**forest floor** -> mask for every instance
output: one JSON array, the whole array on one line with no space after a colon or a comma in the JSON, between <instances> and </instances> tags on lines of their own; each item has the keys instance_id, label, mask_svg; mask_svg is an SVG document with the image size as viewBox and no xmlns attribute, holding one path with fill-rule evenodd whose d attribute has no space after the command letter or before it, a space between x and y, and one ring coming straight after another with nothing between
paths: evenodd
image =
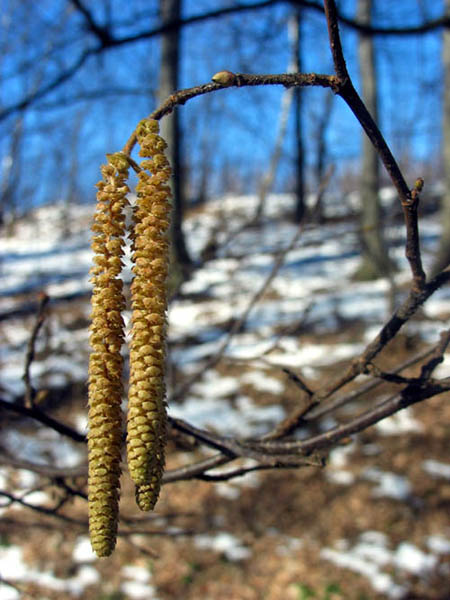
<instances>
[{"instance_id":1,"label":"forest floor","mask_svg":"<svg viewBox=\"0 0 450 600\"><path fill-rule=\"evenodd\" d=\"M185 481L165 485L154 514L139 513L127 474L122 477L121 522L117 548L110 558L98 560L89 548L86 500L75 493L54 513L69 489L86 491L84 476L61 480L42 477L25 469L0 466L0 597L4 600L29 599L148 600L284 600L331 599L368 600L385 598L443 600L450 597L450 464L447 460L450 434L449 394L443 394L403 411L356 436L327 454L327 466L254 472L228 481ZM244 227L255 205L252 198L227 198L192 212L185 226L192 253L198 258L206 248L219 247L180 289L169 308L169 394L194 373L198 377L182 399L169 405L169 414L225 435L247 437L265 433L299 404L299 391L282 368L302 374L312 388L337 375L374 336L389 313L389 285L387 281L354 282L350 279L359 261L357 229L349 206L344 217L303 231L268 285L274 266L298 230L283 215L289 208L290 197L272 196L262 227ZM86 393L89 310L89 209L75 206L69 216L58 207L46 207L19 223L11 236L0 239L2 291L0 295L0 395L11 402L22 394L25 354L36 317L36 295L44 290L52 299L36 345L36 355L30 371L34 387L47 392L41 403L49 415L84 433L86 426ZM85 466L86 448L45 427L1 410L1 456L70 469ZM437 341L450 316L450 291L440 289L376 361L380 368L390 370ZM349 405L300 431L301 437L329 429L394 391L393 385L384 383L356 406ZM167 448L167 469L174 469L211 455L190 438L172 435ZM408 277L403 256L401 223L393 220L387 234L399 271L396 277L398 298L407 290ZM436 218L426 216L422 223L424 259L429 260L439 233ZM260 289L262 293L225 350L222 343L231 326L244 314ZM438 378L450 376L449 355L435 374ZM222 358L206 372L202 367L218 351ZM404 375L417 375L418 366L412 366ZM367 380L362 375L353 386Z\"/></svg>"}]
</instances>

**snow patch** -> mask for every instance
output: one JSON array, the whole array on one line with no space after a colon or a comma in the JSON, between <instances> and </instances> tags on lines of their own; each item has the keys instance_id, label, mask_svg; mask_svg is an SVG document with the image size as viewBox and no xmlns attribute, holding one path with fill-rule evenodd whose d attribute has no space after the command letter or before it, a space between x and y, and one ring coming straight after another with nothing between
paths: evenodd
<instances>
[{"instance_id":1,"label":"snow patch","mask_svg":"<svg viewBox=\"0 0 450 600\"><path fill-rule=\"evenodd\" d=\"M359 573L367 578L376 592L383 594L388 598L403 598L409 589L402 581L402 572L413 574L417 576L426 576L437 566L437 560L435 556L425 553L409 542L401 542L394 551L388 548L388 539L384 533L373 531L368 531L361 535L358 540L353 546L346 540L340 540L336 543L334 548L325 548L320 552L323 558L339 566ZM385 569L390 570L391 565L400 571L395 577L385 572Z\"/></svg>"},{"instance_id":2,"label":"snow patch","mask_svg":"<svg viewBox=\"0 0 450 600\"><path fill-rule=\"evenodd\" d=\"M439 535L432 535L427 538L426 542L427 546L433 553L438 554L450 554L450 539L444 537Z\"/></svg>"},{"instance_id":3,"label":"snow patch","mask_svg":"<svg viewBox=\"0 0 450 600\"><path fill-rule=\"evenodd\" d=\"M272 394L277 395L283 393L285 387L283 383L279 380L273 377L268 376L265 372L261 371L252 371L244 374L240 379L241 382L252 385L256 389L263 392L268 392Z\"/></svg>"},{"instance_id":4,"label":"snow patch","mask_svg":"<svg viewBox=\"0 0 450 600\"><path fill-rule=\"evenodd\" d=\"M441 478L445 479L450 480L450 464L440 462L432 459L427 460L423 461L422 466L423 470L433 477Z\"/></svg>"},{"instance_id":5,"label":"snow patch","mask_svg":"<svg viewBox=\"0 0 450 600\"><path fill-rule=\"evenodd\" d=\"M414 418L412 408L408 407L402 410L397 413L382 420L375 425L376 429L383 435L401 435L405 433L419 433L423 431L423 427L421 423Z\"/></svg>"},{"instance_id":6,"label":"snow patch","mask_svg":"<svg viewBox=\"0 0 450 600\"><path fill-rule=\"evenodd\" d=\"M183 419L201 428L212 428L225 434L247 437L253 435L260 435L266 432L271 424L278 422L286 415L283 408L278 405L264 406L257 406L249 397L241 396L235 399L234 406L230 406L229 402L223 398L203 398L190 396L181 404L171 404L169 411L171 416Z\"/></svg>"},{"instance_id":7,"label":"snow patch","mask_svg":"<svg viewBox=\"0 0 450 600\"><path fill-rule=\"evenodd\" d=\"M235 536L226 532L221 532L215 535L198 535L193 538L196 546L201 549L210 549L225 556L228 560L237 562L251 557L251 550L243 545L241 541Z\"/></svg>"},{"instance_id":8,"label":"snow patch","mask_svg":"<svg viewBox=\"0 0 450 600\"><path fill-rule=\"evenodd\" d=\"M403 501L411 495L411 486L409 482L405 477L389 472L384 472L376 468L367 468L362 474L362 478L378 483L378 486L372 490L372 495L375 497L388 497L396 500Z\"/></svg>"}]
</instances>

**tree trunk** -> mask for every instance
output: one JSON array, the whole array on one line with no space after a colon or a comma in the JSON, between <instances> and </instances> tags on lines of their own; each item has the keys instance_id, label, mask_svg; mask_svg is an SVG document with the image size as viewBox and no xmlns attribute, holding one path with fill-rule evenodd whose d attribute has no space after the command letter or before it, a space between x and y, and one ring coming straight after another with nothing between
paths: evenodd
<instances>
[{"instance_id":1,"label":"tree trunk","mask_svg":"<svg viewBox=\"0 0 450 600\"><path fill-rule=\"evenodd\" d=\"M323 199L324 193L327 188L334 170L331 164L326 171L327 151L327 146L326 135L330 121L334 95L330 92L325 97L323 110L319 117L317 125L317 143L315 169L315 185L317 186L315 192L315 201L310 213L312 221L320 224L325 221L325 217L323 207Z\"/></svg>"},{"instance_id":2,"label":"tree trunk","mask_svg":"<svg viewBox=\"0 0 450 600\"><path fill-rule=\"evenodd\" d=\"M367 280L389 275L393 270L393 266L390 261L383 238L381 207L378 194L379 190L379 159L376 151L366 135L363 136L363 151L362 172L360 180L361 208L360 223L362 250L362 261L354 276L358 279ZM373 41L371 37L360 33L359 44L359 58L363 100L368 110L376 122L378 122L378 110L375 59ZM358 0L358 19L370 25L372 9L372 0Z\"/></svg>"},{"instance_id":3,"label":"tree trunk","mask_svg":"<svg viewBox=\"0 0 450 600\"><path fill-rule=\"evenodd\" d=\"M285 89L281 102L281 107L277 137L274 148L267 171L262 177L260 186L258 192L258 204L254 219L256 221L260 220L263 215L267 197L272 188L282 153L283 145L285 138L289 114L293 96L293 89Z\"/></svg>"},{"instance_id":4,"label":"tree trunk","mask_svg":"<svg viewBox=\"0 0 450 600\"><path fill-rule=\"evenodd\" d=\"M295 87L294 92L295 135L296 176L295 199L295 212L294 217L296 222L299 223L303 220L305 212L305 199L304 166L305 162L304 157L303 134L302 108L303 102L303 91L301 87ZM295 25L293 33L294 59L295 63L293 72L302 73L301 40L301 9L297 8L294 21Z\"/></svg>"},{"instance_id":5,"label":"tree trunk","mask_svg":"<svg viewBox=\"0 0 450 600\"><path fill-rule=\"evenodd\" d=\"M8 223L8 234L12 234L19 203L17 196L17 192L22 174L23 161L21 157L24 133L24 117L21 113L16 120L11 133L10 140L9 156L10 164L5 163L2 174L2 180L0 186L0 224Z\"/></svg>"},{"instance_id":6,"label":"tree trunk","mask_svg":"<svg viewBox=\"0 0 450 600\"><path fill-rule=\"evenodd\" d=\"M450 30L444 27L443 34L443 43L442 58L444 74L443 113L443 158L445 191L441 203L441 208L440 221L442 229L440 243L438 250L432 269L432 276L437 274L450 264ZM450 0L446 0L446 14L450 16Z\"/></svg>"},{"instance_id":7,"label":"tree trunk","mask_svg":"<svg viewBox=\"0 0 450 600\"><path fill-rule=\"evenodd\" d=\"M280 160L282 156L283 145L285 141L288 120L294 95L301 88L287 88L283 93L279 119L277 136L267 171L261 178L261 183L258 192L258 203L254 219L256 221L260 220L264 212L267 197L273 186ZM299 29L300 23L299 12L297 8L289 18L288 25L288 35L290 42L290 58L287 72L299 73L298 66L299 38ZM296 101L295 114L297 120L297 103ZM301 153L300 163L302 166L303 153ZM299 177L295 178L298 182Z\"/></svg>"},{"instance_id":8,"label":"tree trunk","mask_svg":"<svg viewBox=\"0 0 450 600\"><path fill-rule=\"evenodd\" d=\"M192 264L185 242L182 225L185 201L185 191L182 160L183 150L183 141L182 132L179 121L179 111L177 107L170 115L161 120L161 133L168 144L168 155L173 171L172 183L173 197L172 234L174 253L174 258L183 271ZM179 88L179 61L180 29L176 28L163 34L161 44L161 61L159 91L159 99L161 103L172 93ZM163 23L176 21L181 18L181 0L160 0L160 15Z\"/></svg>"}]
</instances>

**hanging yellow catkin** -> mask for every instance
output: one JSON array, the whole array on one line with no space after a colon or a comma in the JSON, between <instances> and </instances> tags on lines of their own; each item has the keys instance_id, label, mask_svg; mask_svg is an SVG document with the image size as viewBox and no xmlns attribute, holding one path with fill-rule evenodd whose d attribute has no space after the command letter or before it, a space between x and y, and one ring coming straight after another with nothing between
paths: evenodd
<instances>
[{"instance_id":1,"label":"hanging yellow catkin","mask_svg":"<svg viewBox=\"0 0 450 600\"><path fill-rule=\"evenodd\" d=\"M117 534L122 428L121 402L122 398L122 358L120 352L124 337L124 325L121 314L125 306L121 280L119 276L121 271L125 228L124 208L127 204L126 194L130 191L126 182L128 174L128 161L122 154L108 155L108 164L101 167L103 180L98 183L97 206L92 229L94 233L92 243L94 255L94 265L90 272L93 285L92 302L92 319L90 339L91 351L89 365L88 457L89 463L88 487L89 526L92 547L99 557L109 556L115 547Z\"/></svg>"},{"instance_id":2,"label":"hanging yellow catkin","mask_svg":"<svg viewBox=\"0 0 450 600\"><path fill-rule=\"evenodd\" d=\"M136 486L135 497L136 503L141 510L146 511L153 510L159 495L164 468L164 456L166 436L166 420L165 407L163 404L160 419L159 433L154 450L154 459L152 462L150 471L148 475L146 484Z\"/></svg>"},{"instance_id":3,"label":"hanging yellow catkin","mask_svg":"<svg viewBox=\"0 0 450 600\"><path fill-rule=\"evenodd\" d=\"M166 435L165 383L164 378L166 315L167 305L167 280L169 259L170 191L168 181L171 173L169 164L164 152L166 144L159 134L159 123L154 120L142 120L135 131L141 148L139 155L150 159L142 161L137 188L137 204L134 213L134 227L132 235L132 254L134 278L131 288L132 302L132 325L130 351L130 378L127 429L127 456L130 475L136 485L136 501L142 510L152 509L158 497L164 465L164 450Z\"/></svg>"}]
</instances>

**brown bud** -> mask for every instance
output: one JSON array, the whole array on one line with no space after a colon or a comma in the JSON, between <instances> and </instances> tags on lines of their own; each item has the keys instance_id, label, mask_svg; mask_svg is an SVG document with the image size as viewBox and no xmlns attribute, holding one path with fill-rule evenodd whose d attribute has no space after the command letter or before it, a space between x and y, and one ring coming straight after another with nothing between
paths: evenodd
<instances>
[{"instance_id":1,"label":"brown bud","mask_svg":"<svg viewBox=\"0 0 450 600\"><path fill-rule=\"evenodd\" d=\"M235 74L228 70L220 71L213 75L212 81L225 87L235 85L237 79Z\"/></svg>"},{"instance_id":2,"label":"brown bud","mask_svg":"<svg viewBox=\"0 0 450 600\"><path fill-rule=\"evenodd\" d=\"M414 189L419 192L422 191L424 184L424 179L420 177L420 178L417 179L414 184Z\"/></svg>"}]
</instances>

